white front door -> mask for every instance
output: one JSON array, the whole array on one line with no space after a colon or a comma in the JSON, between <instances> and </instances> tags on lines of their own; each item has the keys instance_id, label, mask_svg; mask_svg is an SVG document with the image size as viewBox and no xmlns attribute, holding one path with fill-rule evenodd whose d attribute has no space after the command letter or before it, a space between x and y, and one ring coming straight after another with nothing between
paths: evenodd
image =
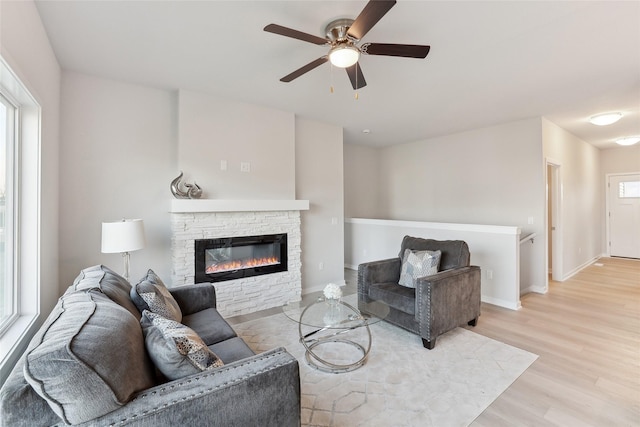
<instances>
[{"instance_id":1,"label":"white front door","mask_svg":"<svg viewBox=\"0 0 640 427\"><path fill-rule=\"evenodd\" d=\"M609 227L609 252L611 256L635 258L640 258L640 174L632 175L613 175L609 177L608 189L609 211L608 215Z\"/></svg>"}]
</instances>

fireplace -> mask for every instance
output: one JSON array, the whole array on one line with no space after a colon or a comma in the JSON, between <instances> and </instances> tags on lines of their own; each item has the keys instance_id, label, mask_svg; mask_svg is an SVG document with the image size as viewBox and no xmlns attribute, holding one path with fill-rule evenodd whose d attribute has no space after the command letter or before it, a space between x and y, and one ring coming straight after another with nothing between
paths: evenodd
<instances>
[{"instance_id":1,"label":"fireplace","mask_svg":"<svg viewBox=\"0 0 640 427\"><path fill-rule=\"evenodd\" d=\"M195 282L217 282L288 271L287 252L287 233L254 236L228 237L209 239L195 239L195 249L194 253L195 259Z\"/></svg>"}]
</instances>

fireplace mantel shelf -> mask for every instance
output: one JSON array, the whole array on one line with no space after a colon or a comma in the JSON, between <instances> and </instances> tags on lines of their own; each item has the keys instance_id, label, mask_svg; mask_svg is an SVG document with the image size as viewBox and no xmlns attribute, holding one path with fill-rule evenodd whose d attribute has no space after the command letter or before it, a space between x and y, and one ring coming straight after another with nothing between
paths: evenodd
<instances>
[{"instance_id":1,"label":"fireplace mantel shelf","mask_svg":"<svg viewBox=\"0 0 640 427\"><path fill-rule=\"evenodd\" d=\"M264 199L248 200L233 200L229 199L225 200L215 199L172 199L170 213L177 213L217 212L239 212L262 211L296 211L309 210L309 200L268 200Z\"/></svg>"}]
</instances>

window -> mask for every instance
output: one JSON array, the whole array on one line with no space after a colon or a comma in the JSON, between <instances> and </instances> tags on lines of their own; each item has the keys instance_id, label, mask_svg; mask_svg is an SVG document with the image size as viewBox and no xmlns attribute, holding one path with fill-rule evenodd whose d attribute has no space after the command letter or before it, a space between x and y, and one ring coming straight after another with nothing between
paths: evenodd
<instances>
[{"instance_id":1,"label":"window","mask_svg":"<svg viewBox=\"0 0 640 427\"><path fill-rule=\"evenodd\" d=\"M15 153L14 149L17 145L14 122L16 115L16 108L0 91L0 334L17 318L17 298L18 294L14 277L14 236L15 212L14 205L15 195L14 177Z\"/></svg>"},{"instance_id":2,"label":"window","mask_svg":"<svg viewBox=\"0 0 640 427\"><path fill-rule=\"evenodd\" d=\"M628 181L624 182L619 182L619 198L640 198L640 181Z\"/></svg>"},{"instance_id":3,"label":"window","mask_svg":"<svg viewBox=\"0 0 640 427\"><path fill-rule=\"evenodd\" d=\"M36 328L40 307L40 241L41 193L40 186L41 106L0 55L0 334L0 383L7 375L19 353L23 351Z\"/></svg>"}]
</instances>

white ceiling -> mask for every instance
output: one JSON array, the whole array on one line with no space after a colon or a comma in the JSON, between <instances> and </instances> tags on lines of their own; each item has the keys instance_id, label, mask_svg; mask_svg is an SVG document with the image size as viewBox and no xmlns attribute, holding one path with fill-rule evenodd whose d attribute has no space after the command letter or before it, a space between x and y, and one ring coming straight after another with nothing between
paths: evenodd
<instances>
[{"instance_id":1,"label":"white ceiling","mask_svg":"<svg viewBox=\"0 0 640 427\"><path fill-rule=\"evenodd\" d=\"M399 1L364 38L363 42L427 44L432 48L426 60L364 55L360 62L368 85L358 91L357 101L345 72L326 64L287 84L278 79L326 53L328 48L262 31L265 24L274 23L323 37L325 25L335 18L355 18L367 3L363 1L48 1L36 3L61 68L122 81L169 89L187 89L287 111L345 128L345 142L381 146L414 141L541 115L586 141L601 148L617 146L610 141L618 137L640 134L640 1ZM622 111L625 115L618 123L607 127L597 127L586 122L590 115L609 111Z\"/></svg>"}]
</instances>

